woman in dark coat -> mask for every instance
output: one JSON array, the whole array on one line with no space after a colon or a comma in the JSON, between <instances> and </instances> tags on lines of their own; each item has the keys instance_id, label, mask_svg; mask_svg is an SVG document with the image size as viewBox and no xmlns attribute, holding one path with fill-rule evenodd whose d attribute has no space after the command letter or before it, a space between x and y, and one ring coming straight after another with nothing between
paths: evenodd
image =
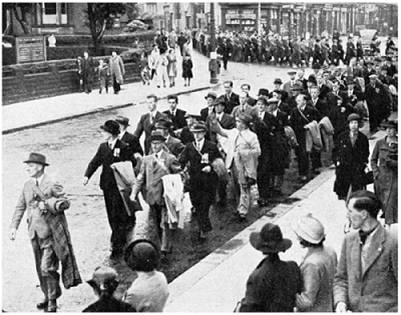
<instances>
[{"instance_id":1,"label":"woman in dark coat","mask_svg":"<svg viewBox=\"0 0 401 315\"><path fill-rule=\"evenodd\" d=\"M183 62L182 63L182 77L183 77L185 82L184 86L190 86L190 81L192 77L193 79L193 71L192 73L193 64L191 58L191 56L187 54L184 58Z\"/></svg>"},{"instance_id":2,"label":"woman in dark coat","mask_svg":"<svg viewBox=\"0 0 401 315\"><path fill-rule=\"evenodd\" d=\"M250 243L256 249L263 252L266 256L252 273L247 282L246 294L237 307L238 312L294 312L296 294L302 292L302 278L300 270L297 264L293 261L284 261L280 260L278 253L286 250L292 246L292 241L283 237L279 226L268 222L259 232L252 232L250 236Z\"/></svg>"},{"instance_id":3,"label":"woman in dark coat","mask_svg":"<svg viewBox=\"0 0 401 315\"><path fill-rule=\"evenodd\" d=\"M339 199L346 200L347 195L352 192L366 188L366 182L365 169L368 162L369 154L369 147L368 138L358 130L360 126L361 117L355 113L348 116L348 129L339 135L335 143L332 155L336 168L336 179L334 185L334 190L337 194Z\"/></svg>"},{"instance_id":4,"label":"woman in dark coat","mask_svg":"<svg viewBox=\"0 0 401 315\"><path fill-rule=\"evenodd\" d=\"M398 161L397 163L398 154L397 122L390 121L382 124L386 129L387 134L384 138L377 141L372 154L370 162L374 177L374 186L376 194L382 203L385 221L386 224L398 223Z\"/></svg>"}]
</instances>

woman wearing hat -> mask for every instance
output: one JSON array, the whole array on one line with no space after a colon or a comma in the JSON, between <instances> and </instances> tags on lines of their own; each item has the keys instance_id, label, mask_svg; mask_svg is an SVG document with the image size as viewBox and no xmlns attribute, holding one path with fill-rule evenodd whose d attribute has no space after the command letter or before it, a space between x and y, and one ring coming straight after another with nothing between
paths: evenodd
<instances>
[{"instance_id":1,"label":"woman wearing hat","mask_svg":"<svg viewBox=\"0 0 401 315\"><path fill-rule=\"evenodd\" d=\"M162 312L166 303L169 294L167 280L164 274L155 269L158 268L160 259L160 254L158 249L155 244L148 240L142 239L138 239L130 244L125 251L125 261L130 268L137 273L137 277L124 295L123 300L138 312Z\"/></svg>"},{"instance_id":2,"label":"woman wearing hat","mask_svg":"<svg viewBox=\"0 0 401 315\"><path fill-rule=\"evenodd\" d=\"M381 126L386 128L386 136L376 142L370 161L374 177L374 188L376 194L382 203L385 221L386 224L398 223L398 140L397 133L398 127L396 121L384 121Z\"/></svg>"},{"instance_id":3,"label":"woman wearing hat","mask_svg":"<svg viewBox=\"0 0 401 315\"><path fill-rule=\"evenodd\" d=\"M286 251L292 244L291 240L284 238L279 226L268 222L259 232L252 232L250 236L250 244L257 250L263 253L266 256L252 273L248 279L245 297L240 301L239 312L294 312L296 294L301 292L302 288L302 279L299 267L294 261L281 261L278 253Z\"/></svg>"},{"instance_id":4,"label":"woman wearing hat","mask_svg":"<svg viewBox=\"0 0 401 315\"><path fill-rule=\"evenodd\" d=\"M95 294L98 298L98 300L87 307L82 312L136 312L135 308L129 304L122 301L116 299L113 295L119 283L117 279L118 275L114 269L110 267L102 266L104 267L97 267L94 272L91 279L86 282L93 288Z\"/></svg>"},{"instance_id":5,"label":"woman wearing hat","mask_svg":"<svg viewBox=\"0 0 401 315\"><path fill-rule=\"evenodd\" d=\"M130 216L127 212L123 201L117 186L113 171L110 166L114 163L124 161L132 161L133 165L137 163L133 157L133 153L129 146L118 138L120 132L119 125L115 120L108 120L100 127L104 141L99 147L95 155L89 163L84 175L83 184L86 185L91 177L100 166L102 166L102 172L100 178L100 187L103 191L108 219L112 231L111 238L111 259L116 259L122 252L128 234L135 225L135 215Z\"/></svg>"},{"instance_id":6,"label":"woman wearing hat","mask_svg":"<svg viewBox=\"0 0 401 315\"><path fill-rule=\"evenodd\" d=\"M347 119L348 125L348 129L339 135L333 149L332 157L336 167L336 179L334 185L334 190L338 196L339 199L345 200L348 194L351 192L367 188L366 187L366 180L365 169L367 165L369 156L369 144L368 139L364 134L359 131L361 120L360 116L354 113L349 115Z\"/></svg>"},{"instance_id":7,"label":"woman wearing hat","mask_svg":"<svg viewBox=\"0 0 401 315\"><path fill-rule=\"evenodd\" d=\"M333 284L337 263L337 256L335 252L332 248L323 245L325 238L324 228L321 222L309 214L300 219L294 226L294 231L300 242L301 246L307 248L307 253L300 267L303 279L303 292L296 295L296 306L299 311L306 312L333 312L334 308L333 301Z\"/></svg>"}]
</instances>

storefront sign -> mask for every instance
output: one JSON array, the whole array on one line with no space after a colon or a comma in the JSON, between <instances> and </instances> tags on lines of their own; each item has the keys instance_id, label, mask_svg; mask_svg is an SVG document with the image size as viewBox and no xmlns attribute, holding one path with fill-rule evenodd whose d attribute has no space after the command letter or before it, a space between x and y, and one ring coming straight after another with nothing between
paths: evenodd
<instances>
[{"instance_id":1,"label":"storefront sign","mask_svg":"<svg viewBox=\"0 0 401 315\"><path fill-rule=\"evenodd\" d=\"M38 62L46 60L46 44L44 36L31 36L27 37L16 37L16 51L17 63Z\"/></svg>"}]
</instances>

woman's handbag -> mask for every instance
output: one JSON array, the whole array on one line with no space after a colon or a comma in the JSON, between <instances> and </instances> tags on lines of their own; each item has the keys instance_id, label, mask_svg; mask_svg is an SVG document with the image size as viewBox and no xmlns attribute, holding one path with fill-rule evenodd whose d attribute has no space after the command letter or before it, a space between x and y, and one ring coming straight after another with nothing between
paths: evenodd
<instances>
[{"instance_id":1,"label":"woman's handbag","mask_svg":"<svg viewBox=\"0 0 401 315\"><path fill-rule=\"evenodd\" d=\"M364 174L364 184L367 185L374 183L374 180L373 171L369 170L371 171L369 171L365 173Z\"/></svg>"}]
</instances>

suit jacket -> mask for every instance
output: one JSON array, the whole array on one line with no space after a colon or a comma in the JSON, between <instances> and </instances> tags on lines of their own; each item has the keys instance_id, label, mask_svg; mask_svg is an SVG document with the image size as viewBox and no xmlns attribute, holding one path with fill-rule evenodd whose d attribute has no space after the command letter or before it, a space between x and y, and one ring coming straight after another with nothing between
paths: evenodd
<instances>
[{"instance_id":1,"label":"suit jacket","mask_svg":"<svg viewBox=\"0 0 401 315\"><path fill-rule=\"evenodd\" d=\"M164 117L164 115L158 111L155 114L154 120L152 122L150 119L150 113L143 114L140 119L140 120L137 125L137 127L134 133L134 137L140 138L143 132L145 133L145 154L149 152L150 146L149 138L155 124L160 118Z\"/></svg>"},{"instance_id":2,"label":"suit jacket","mask_svg":"<svg viewBox=\"0 0 401 315\"><path fill-rule=\"evenodd\" d=\"M246 290L246 294L241 303L240 312L292 312L295 305L295 299L296 293L300 293L302 289L302 280L300 270L296 263L292 261L282 261L278 259L272 261L267 258L265 258L252 273L247 281Z\"/></svg>"},{"instance_id":3,"label":"suit jacket","mask_svg":"<svg viewBox=\"0 0 401 315\"><path fill-rule=\"evenodd\" d=\"M200 119L205 122L206 122L207 119L209 115L209 107L207 107L202 109L201 108L200 115ZM213 112L214 114L214 110L213 108Z\"/></svg>"},{"instance_id":4,"label":"suit jacket","mask_svg":"<svg viewBox=\"0 0 401 315\"><path fill-rule=\"evenodd\" d=\"M144 154L141 146L139 142L139 138L136 137L132 134L126 131L123 136L120 140L128 145L131 150L133 154L138 153L141 155L143 155Z\"/></svg>"},{"instance_id":5,"label":"suit jacket","mask_svg":"<svg viewBox=\"0 0 401 315\"><path fill-rule=\"evenodd\" d=\"M234 117L229 114L225 113L223 113L223 114L220 121L219 122L222 128L227 129L231 129L235 128L235 121ZM208 138L208 140L213 141L211 142L217 143L217 140L216 133L210 130L211 128L209 127L211 118L209 115L206 122L209 129Z\"/></svg>"},{"instance_id":6,"label":"suit jacket","mask_svg":"<svg viewBox=\"0 0 401 315\"><path fill-rule=\"evenodd\" d=\"M360 238L358 232L352 232L346 235L343 242L340 259L334 281L334 303L344 302L352 312L397 312L398 308L398 241L397 236L385 229L379 224L377 229L372 232L370 244L366 244L365 266L362 269L361 262L361 250Z\"/></svg>"},{"instance_id":7,"label":"suit jacket","mask_svg":"<svg viewBox=\"0 0 401 315\"><path fill-rule=\"evenodd\" d=\"M304 126L314 120L318 122L320 121L320 114L315 108L308 104L306 104L303 114L306 118L306 119L300 114L298 108L294 108L291 114L289 122L290 125L294 131L298 142L300 146L304 147L306 146L305 139L305 131Z\"/></svg>"},{"instance_id":8,"label":"suit jacket","mask_svg":"<svg viewBox=\"0 0 401 315\"><path fill-rule=\"evenodd\" d=\"M173 116L170 110L167 110L162 113L164 114L172 120L173 124L173 130L181 129L187 125L185 117L186 111L180 110L181 109L176 109L175 116Z\"/></svg>"},{"instance_id":9,"label":"suit jacket","mask_svg":"<svg viewBox=\"0 0 401 315\"><path fill-rule=\"evenodd\" d=\"M132 195L136 195L143 186L144 198L149 205L156 205L154 204L162 205L164 204L163 193L163 188L162 177L168 174L179 172L180 167L175 156L165 151L162 150L161 161L158 161L154 154L147 155L143 158L140 170L137 176L137 180L133 187Z\"/></svg>"},{"instance_id":10,"label":"suit jacket","mask_svg":"<svg viewBox=\"0 0 401 315\"><path fill-rule=\"evenodd\" d=\"M289 82L284 83L283 88L283 90L287 92L289 96L292 96L292 92L291 81L287 81ZM302 88L303 88L302 83L300 81L296 80L294 80L294 87L296 86Z\"/></svg>"},{"instance_id":11,"label":"suit jacket","mask_svg":"<svg viewBox=\"0 0 401 315\"><path fill-rule=\"evenodd\" d=\"M240 104L239 97L239 95L238 95L233 92L232 92L230 97L227 96L227 94L224 94L218 97L224 98L224 99L226 102L225 112L229 114L231 114L234 107Z\"/></svg>"},{"instance_id":12,"label":"suit jacket","mask_svg":"<svg viewBox=\"0 0 401 315\"><path fill-rule=\"evenodd\" d=\"M132 161L134 166L136 162L133 158L133 154L129 146L125 143L118 139L117 140L115 146L112 151L106 142L102 143L99 147L95 155L89 163L84 176L90 178L97 169L102 165L102 172L100 176L100 187L102 190L115 189L117 192L117 187L114 175L110 165L117 162L126 161Z\"/></svg>"},{"instance_id":13,"label":"suit jacket","mask_svg":"<svg viewBox=\"0 0 401 315\"><path fill-rule=\"evenodd\" d=\"M319 112L321 116L321 118L329 115L329 107L327 103L323 100L319 98L318 99L316 102L316 104L313 103L312 98L309 102L310 105L316 108Z\"/></svg>"},{"instance_id":14,"label":"suit jacket","mask_svg":"<svg viewBox=\"0 0 401 315\"><path fill-rule=\"evenodd\" d=\"M48 211L47 214L40 214L35 201L38 196L34 189L37 183L31 179L26 182L23 189L16 206L10 227L17 229L19 226L25 211L27 211L28 233L31 240L37 235L39 237L45 237L51 235L53 240L53 245L57 258L61 261L62 269L62 278L65 289L79 285L82 281L79 273L72 246L66 218L63 211L56 213ZM39 189L43 195L46 208L49 209L50 202L59 199L65 199L64 195L63 186L44 174L44 177L39 185Z\"/></svg>"},{"instance_id":15,"label":"suit jacket","mask_svg":"<svg viewBox=\"0 0 401 315\"><path fill-rule=\"evenodd\" d=\"M215 188L217 184L217 175L214 170L213 170L212 164L214 160L222 157L217 147L217 145L210 141L205 140L203 146L199 152L196 148L193 142L187 144L185 148L179 157L179 161L184 168L189 162L188 170L190 177L190 187L191 191L198 192L215 192ZM206 166L210 166L212 169L209 173L202 172L202 169ZM202 157L206 158L202 161Z\"/></svg>"}]
</instances>

